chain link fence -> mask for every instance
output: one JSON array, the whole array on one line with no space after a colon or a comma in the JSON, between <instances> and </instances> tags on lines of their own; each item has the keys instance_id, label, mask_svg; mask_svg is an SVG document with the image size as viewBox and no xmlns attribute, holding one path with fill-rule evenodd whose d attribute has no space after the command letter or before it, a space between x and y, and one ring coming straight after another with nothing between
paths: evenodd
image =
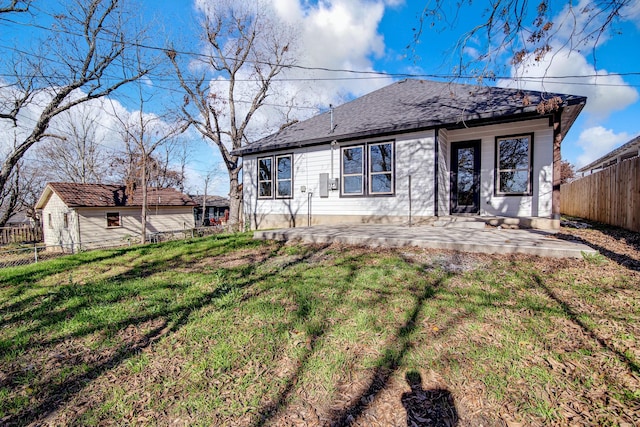
<instances>
[{"instance_id":1,"label":"chain link fence","mask_svg":"<svg viewBox=\"0 0 640 427\"><path fill-rule=\"evenodd\" d=\"M30 244L14 244L0 247L0 268L12 267L31 264L61 256L91 250L105 249L131 246L140 244L140 237L135 235L124 238L67 244L47 245L42 243ZM202 237L221 233L227 230L221 226L203 227L185 230L179 230L151 233L147 235L146 244L157 243L174 240L182 240L197 237Z\"/></svg>"}]
</instances>

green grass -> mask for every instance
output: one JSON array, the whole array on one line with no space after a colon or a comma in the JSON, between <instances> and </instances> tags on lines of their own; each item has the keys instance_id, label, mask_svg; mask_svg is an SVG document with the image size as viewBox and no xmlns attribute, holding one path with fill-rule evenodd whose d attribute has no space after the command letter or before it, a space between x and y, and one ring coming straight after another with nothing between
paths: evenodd
<instances>
[{"instance_id":1,"label":"green grass","mask_svg":"<svg viewBox=\"0 0 640 427\"><path fill-rule=\"evenodd\" d=\"M351 414L359 417L369 396L395 396L389 401L399 406L406 373L437 377L461 402L468 395L483 402L485 417L496 419L506 409L514 419L566 423L570 421L560 402L568 400L599 409L588 415L601 422L623 420L637 407L638 345L636 330L624 322L640 318L636 281L624 268L605 278L597 273L608 260L561 263L531 262L523 258L488 258L465 273L446 272L447 254L281 244L253 241L248 233L121 249L81 253L24 267L0 269L0 423L24 425L49 417L58 423L82 425L117 424L264 425L313 405L328 419L340 420ZM625 285L625 297L598 299L598 294L617 295L611 288ZM595 389L606 390L600 397L588 394Z\"/></svg>"}]
</instances>

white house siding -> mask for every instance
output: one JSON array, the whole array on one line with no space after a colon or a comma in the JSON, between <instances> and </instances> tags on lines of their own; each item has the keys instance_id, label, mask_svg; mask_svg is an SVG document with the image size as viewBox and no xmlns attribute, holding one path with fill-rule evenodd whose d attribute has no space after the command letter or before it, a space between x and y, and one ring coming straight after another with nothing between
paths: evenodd
<instances>
[{"instance_id":1,"label":"white house siding","mask_svg":"<svg viewBox=\"0 0 640 427\"><path fill-rule=\"evenodd\" d=\"M252 228L291 227L328 223L378 223L406 221L410 214L416 221L434 215L434 131L392 137L367 139L341 144L332 150L329 144L281 151L275 154L293 154L293 199L257 199L257 159L266 155L245 155L243 161L244 203L244 213ZM330 178L340 178L340 147L383 141L395 141L395 196L361 197L340 197L340 190L329 191L328 197L319 197L319 178L321 173L328 173ZM411 176L411 214L409 210L409 176Z\"/></svg>"},{"instance_id":2,"label":"white house siding","mask_svg":"<svg viewBox=\"0 0 640 427\"><path fill-rule=\"evenodd\" d=\"M129 238L137 239L140 234L141 226L141 207L114 207L112 208L84 208L78 209L80 220L80 228L81 240L83 247L91 247L110 242L123 241ZM194 227L193 207L159 207L157 211L155 207L150 206L147 217L147 233L182 230ZM121 227L107 227L106 212L120 212Z\"/></svg>"},{"instance_id":3,"label":"white house siding","mask_svg":"<svg viewBox=\"0 0 640 427\"><path fill-rule=\"evenodd\" d=\"M481 179L480 216L529 217L540 217L547 218L551 216L553 153L553 131L548 119L541 119L448 131L449 143L481 139ZM495 176L495 138L501 136L516 135L522 133L534 133L533 154L533 183L532 196L494 196ZM450 166L450 155L446 162ZM440 191L446 191L441 186Z\"/></svg>"},{"instance_id":4,"label":"white house siding","mask_svg":"<svg viewBox=\"0 0 640 427\"><path fill-rule=\"evenodd\" d=\"M438 215L440 216L449 214L450 210L450 182L449 167L450 151L449 132L445 129L439 129L438 134L438 199Z\"/></svg>"},{"instance_id":5,"label":"white house siding","mask_svg":"<svg viewBox=\"0 0 640 427\"><path fill-rule=\"evenodd\" d=\"M79 240L77 230L77 216L75 211L67 206L57 194L52 193L47 203L42 210L43 232L45 244L53 249L54 246L62 250L69 251L74 250ZM67 214L68 220L68 226L64 227L64 215Z\"/></svg>"}]
</instances>

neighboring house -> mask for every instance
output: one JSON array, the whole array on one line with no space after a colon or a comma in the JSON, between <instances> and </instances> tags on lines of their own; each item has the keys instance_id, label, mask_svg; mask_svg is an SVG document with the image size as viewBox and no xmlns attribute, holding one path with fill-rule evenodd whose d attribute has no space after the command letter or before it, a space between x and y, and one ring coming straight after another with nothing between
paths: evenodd
<instances>
[{"instance_id":1,"label":"neighboring house","mask_svg":"<svg viewBox=\"0 0 640 427\"><path fill-rule=\"evenodd\" d=\"M204 205L205 208L204 225L202 221L203 203L204 195L189 195L196 205L194 208L194 217L196 226L205 225L205 226L216 225L228 220L229 210L229 200L223 197L214 195L207 195Z\"/></svg>"},{"instance_id":2,"label":"neighboring house","mask_svg":"<svg viewBox=\"0 0 640 427\"><path fill-rule=\"evenodd\" d=\"M243 157L244 213L252 228L286 227L338 223L397 223L426 221L439 216L458 215L512 217L521 225L539 228L559 228L560 143L586 103L586 97L418 80L404 80L378 90L304 121L285 127L278 132L232 152ZM551 104L556 107L547 113L536 107Z\"/></svg>"},{"instance_id":3,"label":"neighboring house","mask_svg":"<svg viewBox=\"0 0 640 427\"><path fill-rule=\"evenodd\" d=\"M624 160L640 156L640 135L614 150L587 165L582 167L575 172L581 176L585 176L621 162Z\"/></svg>"},{"instance_id":4,"label":"neighboring house","mask_svg":"<svg viewBox=\"0 0 640 427\"><path fill-rule=\"evenodd\" d=\"M42 210L41 219L44 235L45 245L59 245L66 250L99 246L110 241L125 240L140 235L141 221L142 189L136 189L132 198L126 194L125 186L113 185L64 183L48 183L35 208ZM193 209L195 204L188 196L174 189L164 189L148 188L147 230L149 234L161 232L184 230L194 227Z\"/></svg>"}]
</instances>

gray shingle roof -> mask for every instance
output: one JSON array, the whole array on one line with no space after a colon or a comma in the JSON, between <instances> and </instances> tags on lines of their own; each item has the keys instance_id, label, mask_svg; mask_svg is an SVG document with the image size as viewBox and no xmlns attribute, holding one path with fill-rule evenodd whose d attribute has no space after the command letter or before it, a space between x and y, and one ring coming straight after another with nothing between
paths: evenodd
<instances>
[{"instance_id":1,"label":"gray shingle roof","mask_svg":"<svg viewBox=\"0 0 640 427\"><path fill-rule=\"evenodd\" d=\"M221 196L213 195L207 195L206 206L213 207L228 208L230 203L229 199ZM191 198L198 207L202 205L204 195L190 195Z\"/></svg>"},{"instance_id":2,"label":"gray shingle roof","mask_svg":"<svg viewBox=\"0 0 640 427\"><path fill-rule=\"evenodd\" d=\"M331 113L328 111L288 127L233 152L239 155L324 143L377 135L383 135L437 127L455 128L465 126L473 126L512 119L539 116L535 108L542 101L558 96L563 100L563 135L567 131L586 102L586 97L572 95L552 94L514 89L459 84L421 80L403 80L375 91L335 108L333 112L333 131L331 127Z\"/></svg>"},{"instance_id":3,"label":"gray shingle roof","mask_svg":"<svg viewBox=\"0 0 640 427\"><path fill-rule=\"evenodd\" d=\"M64 202L68 207L127 207L142 206L142 193L141 188L136 189L131 197L127 196L125 186L117 185L68 183L54 182L46 186L56 193ZM190 197L174 189L168 188L163 189L155 188L148 188L148 206L194 206L195 204ZM47 192L47 187L45 191L38 202L37 208L42 208L44 203L47 202L43 198Z\"/></svg>"}]
</instances>

